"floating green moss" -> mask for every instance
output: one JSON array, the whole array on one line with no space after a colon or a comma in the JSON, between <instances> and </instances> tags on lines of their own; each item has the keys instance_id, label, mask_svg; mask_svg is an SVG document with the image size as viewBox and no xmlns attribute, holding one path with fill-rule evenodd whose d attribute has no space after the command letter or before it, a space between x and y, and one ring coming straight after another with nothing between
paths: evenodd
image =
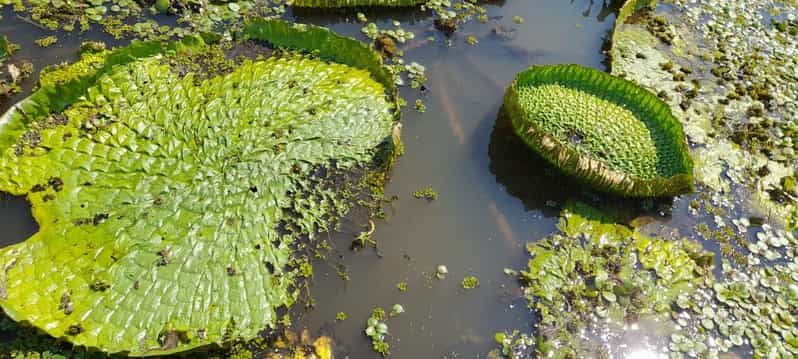
<instances>
[{"instance_id":1,"label":"floating green moss","mask_svg":"<svg viewBox=\"0 0 798 359\"><path fill-rule=\"evenodd\" d=\"M276 307L290 307L297 298L296 281L313 273L306 262L293 256L297 239L325 229L346 210L346 197L329 187L335 173L371 163L384 143L390 143L397 110L390 96L392 88L383 86L369 69L381 66L355 54L372 54L354 40L339 38L328 31L302 27L301 31L277 21L249 24L250 38L270 40L274 29L282 29L280 40L292 39L294 49L317 50L320 58L287 51L264 60L248 61L214 78L195 71L174 74L169 56L181 56L181 51L206 51L208 46L196 37L177 43L135 43L127 48L85 55L99 58L58 69L63 75L42 78L42 88L0 118L0 191L27 196L41 229L27 241L0 250L0 304L13 320L28 322L52 335L78 345L141 356L172 353L238 338L249 339L278 323ZM308 42L339 45L335 49L309 47ZM342 62L325 61L339 55Z\"/></svg>"},{"instance_id":2,"label":"floating green moss","mask_svg":"<svg viewBox=\"0 0 798 359\"><path fill-rule=\"evenodd\" d=\"M595 70L574 65L550 65L533 67L519 74L507 92L505 99L505 109L509 114L516 132L529 146L566 174L574 176L598 190L626 196L671 196L693 191L692 165L681 125L671 114L669 107L649 92L629 82Z\"/></svg>"}]
</instances>

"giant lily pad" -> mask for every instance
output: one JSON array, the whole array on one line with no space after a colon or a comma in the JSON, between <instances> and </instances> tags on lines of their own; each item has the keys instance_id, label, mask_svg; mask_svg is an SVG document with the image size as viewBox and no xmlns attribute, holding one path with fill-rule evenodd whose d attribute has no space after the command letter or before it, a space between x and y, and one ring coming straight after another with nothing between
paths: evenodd
<instances>
[{"instance_id":1,"label":"giant lily pad","mask_svg":"<svg viewBox=\"0 0 798 359\"><path fill-rule=\"evenodd\" d=\"M207 47L199 37L176 43L146 42L115 50L85 55L76 65L49 72L39 90L0 117L0 191L27 196L41 229L24 242L0 250L0 304L11 319L23 321L77 345L140 356L171 353L237 338L251 338L277 322L276 308L290 306L296 299L295 281L300 275L293 248L298 238L325 229L346 207L342 192L329 187L328 175L371 163L379 145L390 142L397 109L386 92L393 90L377 55L355 40L338 37L325 29L257 19L247 24L246 36L286 47L314 52L313 56L288 51L264 60L245 61L230 72L202 80L197 73L174 73L170 60Z\"/></svg>"},{"instance_id":2,"label":"giant lily pad","mask_svg":"<svg viewBox=\"0 0 798 359\"><path fill-rule=\"evenodd\" d=\"M693 191L692 164L680 123L673 117L667 104L662 103L656 96L632 83L595 70L575 65L549 65L533 67L518 74L506 94L505 105L516 132L529 146L544 158L567 174L575 177L601 191L627 196L671 196Z\"/></svg>"}]
</instances>

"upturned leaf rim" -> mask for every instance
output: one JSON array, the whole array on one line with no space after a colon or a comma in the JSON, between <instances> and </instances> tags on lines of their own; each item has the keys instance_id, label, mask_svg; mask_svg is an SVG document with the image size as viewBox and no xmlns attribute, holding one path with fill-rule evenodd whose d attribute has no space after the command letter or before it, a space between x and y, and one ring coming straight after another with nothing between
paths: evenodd
<instances>
[{"instance_id":1,"label":"upturned leaf rim","mask_svg":"<svg viewBox=\"0 0 798 359\"><path fill-rule=\"evenodd\" d=\"M650 92L629 81L608 74L598 70L574 64L562 65L536 65L519 73L506 92L503 109L509 117L515 132L529 147L562 172L601 192L628 197L665 197L694 192L693 165L681 123L673 116L670 107ZM647 113L648 120L661 127L670 140L669 144L675 148L679 157L673 164L677 169L676 174L667 178L660 176L646 179L611 168L606 162L592 156L580 154L568 146L562 143L536 125L535 121L529 118L519 99L518 88L553 83L594 94L600 94L603 99L623 105L637 113Z\"/></svg>"}]
</instances>

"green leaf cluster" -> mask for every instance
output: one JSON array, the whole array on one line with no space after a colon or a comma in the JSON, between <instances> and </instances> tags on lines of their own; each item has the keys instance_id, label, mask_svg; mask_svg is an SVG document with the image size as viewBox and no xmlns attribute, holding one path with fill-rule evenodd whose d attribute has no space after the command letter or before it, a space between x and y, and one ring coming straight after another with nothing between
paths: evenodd
<instances>
[{"instance_id":1,"label":"green leaf cluster","mask_svg":"<svg viewBox=\"0 0 798 359\"><path fill-rule=\"evenodd\" d=\"M592 356L592 344L580 334L585 330L594 330L601 326L620 327L641 317L648 317L666 320L672 304L678 295L691 292L703 282L712 267L712 254L702 250L699 244L683 240L671 241L647 237L628 228L595 216L595 210L583 205L573 204L564 210L559 226L561 233L527 245L531 257L526 271L521 274L528 287L525 293L530 302L530 308L541 316L536 341L539 354L547 357ZM513 341L511 337L502 336L502 343L510 346L518 342L529 343L529 338ZM507 347L504 352L513 352L513 347Z\"/></svg>"},{"instance_id":2,"label":"green leaf cluster","mask_svg":"<svg viewBox=\"0 0 798 359\"><path fill-rule=\"evenodd\" d=\"M575 177L601 191L626 196L671 196L693 191L692 165L681 125L672 115L668 106L651 93L629 82L596 70L574 65L548 65L533 67L518 74L506 95L504 104L517 134L535 151L566 174Z\"/></svg>"}]
</instances>

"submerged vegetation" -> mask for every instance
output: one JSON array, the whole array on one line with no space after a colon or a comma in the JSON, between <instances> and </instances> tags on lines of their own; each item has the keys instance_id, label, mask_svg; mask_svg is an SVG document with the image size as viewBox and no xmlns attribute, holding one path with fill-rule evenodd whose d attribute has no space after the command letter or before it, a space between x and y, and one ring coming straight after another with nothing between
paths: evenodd
<instances>
[{"instance_id":1,"label":"submerged vegetation","mask_svg":"<svg viewBox=\"0 0 798 359\"><path fill-rule=\"evenodd\" d=\"M140 355L172 353L238 338L252 339L263 329L278 326L278 307L289 308L298 299L298 281L313 274L302 257L299 240L327 228L346 211L352 199L330 187L343 174L372 164L380 146L391 147L396 108L387 92L393 83L384 80L379 61L353 40L339 38L325 30L291 26L281 22L253 22L248 25L250 40L262 39L299 50L316 51L319 57L283 50L266 58L244 59L230 67L187 68L171 60L221 47L193 37L177 43L138 43L126 48L90 53L74 66L57 69L68 76L44 75L42 88L5 115L0 134L0 190L28 197L41 230L28 240L0 251L3 274L0 278L0 304L13 320L29 322L58 338L111 353L124 352ZM307 44L321 42L335 48L309 48ZM344 64L323 60L341 58Z\"/></svg>"},{"instance_id":2,"label":"submerged vegetation","mask_svg":"<svg viewBox=\"0 0 798 359\"><path fill-rule=\"evenodd\" d=\"M647 91L630 83L595 70L573 65L534 66L519 74L507 92L504 105L517 134L534 150L555 166L598 190L626 196L672 196L693 191L692 162L685 144L681 124L671 115L668 107Z\"/></svg>"}]
</instances>

